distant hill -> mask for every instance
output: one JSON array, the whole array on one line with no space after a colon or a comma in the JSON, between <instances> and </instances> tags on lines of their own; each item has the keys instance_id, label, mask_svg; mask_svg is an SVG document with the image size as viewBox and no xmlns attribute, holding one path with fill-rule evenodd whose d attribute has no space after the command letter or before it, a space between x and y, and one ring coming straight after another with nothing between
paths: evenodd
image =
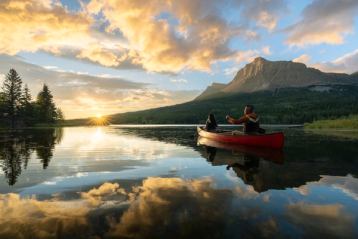
<instances>
[{"instance_id":1,"label":"distant hill","mask_svg":"<svg viewBox=\"0 0 358 239\"><path fill-rule=\"evenodd\" d=\"M222 97L211 99L193 101L181 104L142 111L117 114L109 116L109 121L114 124L193 124L204 123L210 111L215 114L219 123L225 123L225 115L230 114L237 117L241 115L245 104L254 104L260 117L262 123L271 124L287 123L288 124L300 124L320 119L335 118L352 114L358 114L358 86L354 85L334 85L332 86L313 86L297 88L284 88L273 91L268 90L249 93L243 93L229 94ZM84 125L88 123L89 119L74 120L66 121L66 125Z\"/></svg>"},{"instance_id":2,"label":"distant hill","mask_svg":"<svg viewBox=\"0 0 358 239\"><path fill-rule=\"evenodd\" d=\"M253 92L265 90L273 90L281 88L296 87L306 87L312 85L331 85L354 84L358 83L358 74L356 73L351 75L338 73L325 73L313 68L308 67L304 64L290 61L269 61L261 57L258 57L252 62L248 64L243 68L239 70L233 80L227 84L217 84L215 83L207 88L203 93L196 98L196 100L202 100L214 97L219 97L225 94L232 93L247 92Z\"/></svg>"}]
</instances>

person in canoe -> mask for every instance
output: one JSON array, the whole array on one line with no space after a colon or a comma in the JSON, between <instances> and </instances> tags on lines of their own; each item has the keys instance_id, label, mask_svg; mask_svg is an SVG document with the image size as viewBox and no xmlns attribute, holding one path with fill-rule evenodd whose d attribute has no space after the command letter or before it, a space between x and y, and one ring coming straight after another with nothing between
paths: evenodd
<instances>
[{"instance_id":1,"label":"person in canoe","mask_svg":"<svg viewBox=\"0 0 358 239\"><path fill-rule=\"evenodd\" d=\"M208 116L208 120L207 118L206 123L205 129L208 131L215 131L217 128L218 127L214 114L210 113Z\"/></svg>"},{"instance_id":2,"label":"person in canoe","mask_svg":"<svg viewBox=\"0 0 358 239\"><path fill-rule=\"evenodd\" d=\"M244 114L241 118L237 119L234 118L228 115L226 116L226 120L231 124L243 124L244 128L243 126L244 133L265 133L265 130L261 128L260 127L259 118L255 112L254 111L254 106L252 105L246 105L244 110Z\"/></svg>"}]
</instances>

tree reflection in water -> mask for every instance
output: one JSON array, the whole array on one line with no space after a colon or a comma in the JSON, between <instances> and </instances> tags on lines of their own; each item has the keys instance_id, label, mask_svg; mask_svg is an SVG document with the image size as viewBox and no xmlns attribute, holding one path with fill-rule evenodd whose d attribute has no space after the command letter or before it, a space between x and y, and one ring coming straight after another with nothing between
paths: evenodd
<instances>
[{"instance_id":1,"label":"tree reflection in water","mask_svg":"<svg viewBox=\"0 0 358 239\"><path fill-rule=\"evenodd\" d=\"M60 128L44 128L46 129L26 130L22 130L6 132L2 132L0 135L0 166L3 171L9 185L13 185L15 184L23 169L26 169L29 161L33 152L36 152L37 156L41 161L44 170L47 168L52 157L54 149L56 144L60 143L63 136L63 130Z\"/></svg>"}]
</instances>

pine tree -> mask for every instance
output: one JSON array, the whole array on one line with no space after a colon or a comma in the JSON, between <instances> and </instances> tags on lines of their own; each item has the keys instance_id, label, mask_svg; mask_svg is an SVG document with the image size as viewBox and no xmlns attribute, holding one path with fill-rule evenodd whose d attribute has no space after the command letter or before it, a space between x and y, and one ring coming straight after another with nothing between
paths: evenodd
<instances>
[{"instance_id":1,"label":"pine tree","mask_svg":"<svg viewBox=\"0 0 358 239\"><path fill-rule=\"evenodd\" d=\"M34 108L32 103L32 99L30 91L27 85L26 83L24 88L21 99L21 117L25 125L29 126L33 124L34 122Z\"/></svg>"},{"instance_id":2,"label":"pine tree","mask_svg":"<svg viewBox=\"0 0 358 239\"><path fill-rule=\"evenodd\" d=\"M3 92L0 92L0 126L3 125L5 125L5 120L4 120L6 117L7 111L6 113L5 100L5 96Z\"/></svg>"},{"instance_id":3,"label":"pine tree","mask_svg":"<svg viewBox=\"0 0 358 239\"><path fill-rule=\"evenodd\" d=\"M16 124L17 119L21 102L22 90L22 81L20 77L17 72L13 69L10 69L9 73L6 76L5 80L3 84L3 92L5 100L5 106L8 116L10 119L11 123L11 127L14 128Z\"/></svg>"},{"instance_id":4,"label":"pine tree","mask_svg":"<svg viewBox=\"0 0 358 239\"><path fill-rule=\"evenodd\" d=\"M39 122L46 123L55 123L57 117L56 108L54 103L52 94L46 84L44 84L43 87L42 91L38 94L36 103L38 108L38 112Z\"/></svg>"},{"instance_id":5,"label":"pine tree","mask_svg":"<svg viewBox=\"0 0 358 239\"><path fill-rule=\"evenodd\" d=\"M22 99L22 103L24 106L32 104L31 103L32 99L30 91L26 83L23 90Z\"/></svg>"},{"instance_id":6,"label":"pine tree","mask_svg":"<svg viewBox=\"0 0 358 239\"><path fill-rule=\"evenodd\" d=\"M56 111L56 117L57 115L56 121L60 122L63 121L64 121L64 115L61 109L59 108L57 108Z\"/></svg>"}]
</instances>

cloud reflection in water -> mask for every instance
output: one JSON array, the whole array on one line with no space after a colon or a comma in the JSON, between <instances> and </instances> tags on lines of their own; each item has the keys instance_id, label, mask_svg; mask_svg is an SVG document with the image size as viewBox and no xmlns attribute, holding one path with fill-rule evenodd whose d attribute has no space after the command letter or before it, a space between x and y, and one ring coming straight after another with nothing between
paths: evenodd
<instances>
[{"instance_id":1,"label":"cloud reflection in water","mask_svg":"<svg viewBox=\"0 0 358 239\"><path fill-rule=\"evenodd\" d=\"M187 180L176 178L161 178L157 177L144 180L140 186L135 186L127 193L118 183L105 183L98 187L78 194L78 198L69 200L63 199L59 196L55 196L51 199L42 201L35 198L21 198L16 194L0 194L0 238L152 238L184 238L188 237L205 238L246 238L279 236L284 237L296 235L318 235L323 233L353 237L357 235L354 226L356 216L339 203L329 204L319 204L300 202L287 202L280 204L280 208L272 211L272 206L277 206L275 200L271 200L268 193L250 195L250 188L242 188L233 190L218 188L212 178L206 178ZM287 228L295 228L291 233ZM320 228L327 229L324 233Z\"/></svg>"}]
</instances>

